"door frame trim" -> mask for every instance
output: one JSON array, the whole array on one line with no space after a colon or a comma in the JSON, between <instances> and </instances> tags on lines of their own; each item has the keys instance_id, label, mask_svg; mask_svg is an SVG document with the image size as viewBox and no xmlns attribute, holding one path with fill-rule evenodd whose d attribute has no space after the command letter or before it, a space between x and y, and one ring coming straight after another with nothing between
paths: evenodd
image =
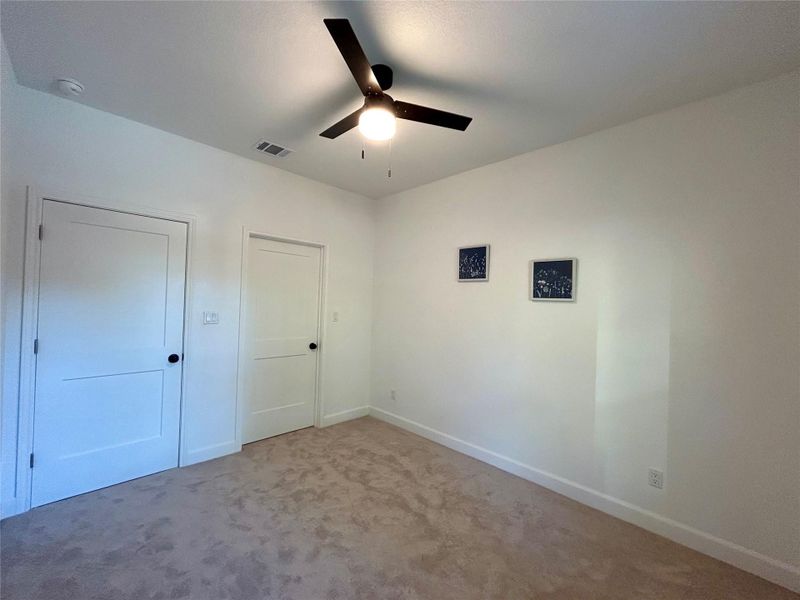
<instances>
[{"instance_id":1,"label":"door frame trim","mask_svg":"<svg viewBox=\"0 0 800 600\"><path fill-rule=\"evenodd\" d=\"M319 428L323 426L324 392L323 388L326 344L325 339L327 331L326 323L329 252L329 246L323 243L277 235L257 230L252 230L245 226L242 230L242 241L239 326L237 368L236 431L238 447L242 447L242 436L246 371L247 367L244 328L246 324L246 303L248 287L248 266L249 242L251 238L255 238L319 248L321 253L319 285L319 296L317 338L319 349L316 355L314 411L314 427Z\"/></svg>"},{"instance_id":2,"label":"door frame trim","mask_svg":"<svg viewBox=\"0 0 800 600\"><path fill-rule=\"evenodd\" d=\"M44 190L29 184L27 188L24 253L23 262L22 319L20 343L20 361L17 427L18 435L17 440L15 484L15 515L31 510L32 490L32 480L29 457L34 447L34 412L36 381L36 360L32 345L37 335L39 294L39 276L41 260L41 245L38 236L38 228L42 221L44 200L49 200L91 208L107 210L179 222L187 224L187 239L184 296L183 348L184 358L182 366L179 431L178 466L184 466L184 458L187 454L185 428L187 372L190 368L191 312L192 303L191 268L195 242L196 216L192 214L173 212L147 206L88 196L61 190Z\"/></svg>"}]
</instances>

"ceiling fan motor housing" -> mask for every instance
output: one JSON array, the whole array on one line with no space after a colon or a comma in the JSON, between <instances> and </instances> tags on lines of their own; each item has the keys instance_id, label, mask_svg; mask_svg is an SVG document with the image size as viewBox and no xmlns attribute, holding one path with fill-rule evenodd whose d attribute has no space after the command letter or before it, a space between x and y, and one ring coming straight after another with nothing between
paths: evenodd
<instances>
[{"instance_id":1,"label":"ceiling fan motor housing","mask_svg":"<svg viewBox=\"0 0 800 600\"><path fill-rule=\"evenodd\" d=\"M376 108L381 108L395 114L394 101L392 97L384 93L382 94L371 94L365 97L364 110Z\"/></svg>"},{"instance_id":2,"label":"ceiling fan motor housing","mask_svg":"<svg viewBox=\"0 0 800 600\"><path fill-rule=\"evenodd\" d=\"M377 80L380 87L383 91L390 89L393 83L393 70L388 66L384 64L374 64L371 68L375 77Z\"/></svg>"}]
</instances>

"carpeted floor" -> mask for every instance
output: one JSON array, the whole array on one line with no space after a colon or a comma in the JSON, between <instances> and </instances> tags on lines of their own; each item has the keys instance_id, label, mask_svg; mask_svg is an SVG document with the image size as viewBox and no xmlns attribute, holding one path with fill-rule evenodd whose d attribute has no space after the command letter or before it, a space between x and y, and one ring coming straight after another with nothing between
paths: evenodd
<instances>
[{"instance_id":1,"label":"carpeted floor","mask_svg":"<svg viewBox=\"0 0 800 600\"><path fill-rule=\"evenodd\" d=\"M176 469L35 509L2 522L2 596L3 600L283 599L287 600L412 599L440 600L603 599L797 600L798 595L462 455L374 419L365 418L320 430L308 429L248 445L242 453L183 469Z\"/></svg>"}]
</instances>

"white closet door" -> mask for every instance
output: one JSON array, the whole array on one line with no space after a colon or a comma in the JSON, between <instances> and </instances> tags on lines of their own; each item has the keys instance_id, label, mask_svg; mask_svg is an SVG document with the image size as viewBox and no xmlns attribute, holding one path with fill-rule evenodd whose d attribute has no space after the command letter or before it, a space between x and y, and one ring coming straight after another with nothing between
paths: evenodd
<instances>
[{"instance_id":1,"label":"white closet door","mask_svg":"<svg viewBox=\"0 0 800 600\"><path fill-rule=\"evenodd\" d=\"M39 298L38 345L34 418L34 464L32 480L32 504L36 506L176 466L178 458L187 227L184 223L46 200L44 204Z\"/></svg>"},{"instance_id":2,"label":"white closet door","mask_svg":"<svg viewBox=\"0 0 800 600\"><path fill-rule=\"evenodd\" d=\"M316 346L317 342L320 295L321 248L250 237L249 241L245 330L247 354L246 390L242 440L246 443L313 425L317 367Z\"/></svg>"}]
</instances>

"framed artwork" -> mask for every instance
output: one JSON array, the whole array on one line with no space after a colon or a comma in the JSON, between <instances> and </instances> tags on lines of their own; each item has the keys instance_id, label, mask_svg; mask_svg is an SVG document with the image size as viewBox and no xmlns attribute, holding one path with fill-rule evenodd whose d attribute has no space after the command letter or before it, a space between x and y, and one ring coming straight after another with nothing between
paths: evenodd
<instances>
[{"instance_id":1,"label":"framed artwork","mask_svg":"<svg viewBox=\"0 0 800 600\"><path fill-rule=\"evenodd\" d=\"M475 281L488 281L489 271L489 251L490 247L487 243L486 245L464 247L458 248L458 281L462 282Z\"/></svg>"},{"instance_id":2,"label":"framed artwork","mask_svg":"<svg viewBox=\"0 0 800 600\"><path fill-rule=\"evenodd\" d=\"M530 296L531 301L547 301L570 302L575 301L576 276L577 272L577 258L563 258L561 259L535 259L530 262L531 271Z\"/></svg>"}]
</instances>

